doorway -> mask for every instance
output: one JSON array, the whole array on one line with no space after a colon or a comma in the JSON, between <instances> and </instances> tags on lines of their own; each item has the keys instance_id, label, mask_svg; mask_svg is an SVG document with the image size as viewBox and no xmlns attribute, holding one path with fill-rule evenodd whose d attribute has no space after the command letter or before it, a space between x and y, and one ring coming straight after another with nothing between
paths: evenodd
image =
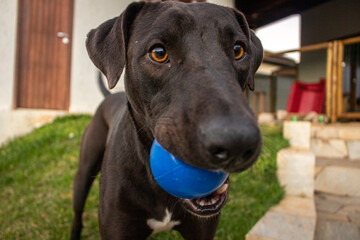
<instances>
[{"instance_id":1,"label":"doorway","mask_svg":"<svg viewBox=\"0 0 360 240\"><path fill-rule=\"evenodd\" d=\"M19 0L18 19L17 50L16 77L16 91L15 108L31 108L46 109L69 110L70 86L71 48L71 42L74 0Z\"/></svg>"}]
</instances>

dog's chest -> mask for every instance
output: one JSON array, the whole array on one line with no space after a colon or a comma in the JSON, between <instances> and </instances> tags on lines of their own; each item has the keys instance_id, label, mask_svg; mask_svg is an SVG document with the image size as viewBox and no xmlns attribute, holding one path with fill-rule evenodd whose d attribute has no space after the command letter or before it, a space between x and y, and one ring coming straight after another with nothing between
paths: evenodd
<instances>
[{"instance_id":1,"label":"dog's chest","mask_svg":"<svg viewBox=\"0 0 360 240\"><path fill-rule=\"evenodd\" d=\"M182 222L178 221L174 221L171 219L172 215L173 214L169 212L168 209L165 209L165 214L164 218L160 221L152 218L147 220L147 225L153 230L153 234L160 232L169 230L173 228L175 226L180 224Z\"/></svg>"}]
</instances>

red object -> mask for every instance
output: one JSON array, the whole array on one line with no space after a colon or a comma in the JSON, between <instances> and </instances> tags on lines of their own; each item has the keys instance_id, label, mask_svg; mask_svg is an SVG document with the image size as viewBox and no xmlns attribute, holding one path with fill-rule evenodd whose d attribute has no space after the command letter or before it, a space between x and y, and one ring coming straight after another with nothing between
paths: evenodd
<instances>
[{"instance_id":1,"label":"red object","mask_svg":"<svg viewBox=\"0 0 360 240\"><path fill-rule=\"evenodd\" d=\"M292 85L287 106L287 111L297 113L308 113L312 111L319 113L323 113L324 108L325 90L325 79L320 79L319 83L311 83L296 82Z\"/></svg>"}]
</instances>

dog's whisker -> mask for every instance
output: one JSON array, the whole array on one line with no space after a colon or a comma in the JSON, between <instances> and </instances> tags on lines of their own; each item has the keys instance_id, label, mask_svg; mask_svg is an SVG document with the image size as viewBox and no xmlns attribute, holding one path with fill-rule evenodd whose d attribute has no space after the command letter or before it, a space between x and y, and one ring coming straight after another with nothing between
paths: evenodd
<instances>
[{"instance_id":1,"label":"dog's whisker","mask_svg":"<svg viewBox=\"0 0 360 240\"><path fill-rule=\"evenodd\" d=\"M136 133L138 134L143 130L150 127L146 126L145 124L144 126L139 129L138 129Z\"/></svg>"}]
</instances>

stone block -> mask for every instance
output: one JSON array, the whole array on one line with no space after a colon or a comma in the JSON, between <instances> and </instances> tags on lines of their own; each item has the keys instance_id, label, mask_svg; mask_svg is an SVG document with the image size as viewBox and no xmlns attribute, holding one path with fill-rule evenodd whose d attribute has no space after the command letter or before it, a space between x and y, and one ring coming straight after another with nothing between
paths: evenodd
<instances>
[{"instance_id":1,"label":"stone block","mask_svg":"<svg viewBox=\"0 0 360 240\"><path fill-rule=\"evenodd\" d=\"M279 212L276 212L269 210L251 230L246 236L246 240L261 239L266 239L289 240L289 239L296 240L313 239L314 234L315 230L315 219L312 217L306 217L287 214ZM264 236L266 238L260 238Z\"/></svg>"},{"instance_id":2,"label":"stone block","mask_svg":"<svg viewBox=\"0 0 360 240\"><path fill-rule=\"evenodd\" d=\"M344 207L337 213L342 216L346 216L350 221L351 222L356 224L360 226L360 206L358 205L348 205Z\"/></svg>"},{"instance_id":3,"label":"stone block","mask_svg":"<svg viewBox=\"0 0 360 240\"><path fill-rule=\"evenodd\" d=\"M286 195L284 199L277 205L271 208L270 211L275 212L291 215L298 216L307 217L311 218L315 220L316 218L316 212L315 208L314 199L312 198L307 198L299 197L288 195Z\"/></svg>"},{"instance_id":4,"label":"stone block","mask_svg":"<svg viewBox=\"0 0 360 240\"><path fill-rule=\"evenodd\" d=\"M262 112L258 114L258 123L261 124L269 124L274 123L275 119L274 115L272 113Z\"/></svg>"},{"instance_id":5,"label":"stone block","mask_svg":"<svg viewBox=\"0 0 360 240\"><path fill-rule=\"evenodd\" d=\"M360 141L358 140L355 140L351 141L347 141L347 147L350 161L351 160L360 160Z\"/></svg>"},{"instance_id":6,"label":"stone block","mask_svg":"<svg viewBox=\"0 0 360 240\"><path fill-rule=\"evenodd\" d=\"M246 235L245 239L248 240L278 240L276 239L264 236L262 236L254 234L250 234Z\"/></svg>"},{"instance_id":7,"label":"stone block","mask_svg":"<svg viewBox=\"0 0 360 240\"><path fill-rule=\"evenodd\" d=\"M281 121L285 120L288 114L289 113L285 110L277 110L276 113L276 118L277 120L281 120Z\"/></svg>"},{"instance_id":8,"label":"stone block","mask_svg":"<svg viewBox=\"0 0 360 240\"><path fill-rule=\"evenodd\" d=\"M336 202L340 203L342 205L355 205L360 206L360 197L353 197L342 195L344 196L339 195L329 194L321 192L317 192L315 196L316 197L316 201L315 202L317 203L319 198L321 199L319 200L325 201L325 202L320 204L327 204L326 202ZM318 208L317 204L316 206L316 208Z\"/></svg>"},{"instance_id":9,"label":"stone block","mask_svg":"<svg viewBox=\"0 0 360 240\"><path fill-rule=\"evenodd\" d=\"M340 138L346 140L360 140L360 126L358 125L349 125L345 127L339 127L338 131L339 135Z\"/></svg>"},{"instance_id":10,"label":"stone block","mask_svg":"<svg viewBox=\"0 0 360 240\"><path fill-rule=\"evenodd\" d=\"M302 121L296 122L286 121L284 122L284 126L283 133L285 138L288 139L291 147L306 149L310 149L310 141L311 127L311 123Z\"/></svg>"},{"instance_id":11,"label":"stone block","mask_svg":"<svg viewBox=\"0 0 360 240\"><path fill-rule=\"evenodd\" d=\"M331 140L320 139L316 138L311 140L311 148L312 152L316 155L316 157L337 158L344 158L348 156L347 148L344 140L338 139L329 139Z\"/></svg>"},{"instance_id":12,"label":"stone block","mask_svg":"<svg viewBox=\"0 0 360 240\"><path fill-rule=\"evenodd\" d=\"M277 174L281 185L285 186L286 194L291 195L305 197L312 197L314 193L314 177L315 161L315 157L313 153L309 151L296 149L292 148L283 149L277 153L277 163L278 167Z\"/></svg>"},{"instance_id":13,"label":"stone block","mask_svg":"<svg viewBox=\"0 0 360 240\"><path fill-rule=\"evenodd\" d=\"M351 240L360 239L360 231L359 227L355 224L347 222L341 221L337 221L324 219L320 219L317 221L317 225L314 239L321 240Z\"/></svg>"},{"instance_id":14,"label":"stone block","mask_svg":"<svg viewBox=\"0 0 360 240\"><path fill-rule=\"evenodd\" d=\"M360 196L360 168L340 167L334 166L330 166L325 168L317 176L315 180L315 190L323 192L328 193L343 195L356 196Z\"/></svg>"},{"instance_id":15,"label":"stone block","mask_svg":"<svg viewBox=\"0 0 360 240\"><path fill-rule=\"evenodd\" d=\"M322 171L323 169L323 167L315 166L314 172L314 176L316 177L318 173Z\"/></svg>"},{"instance_id":16,"label":"stone block","mask_svg":"<svg viewBox=\"0 0 360 240\"><path fill-rule=\"evenodd\" d=\"M335 221L349 222L349 220L347 216L338 214L334 214L321 212L317 212L317 215L318 219L332 220Z\"/></svg>"},{"instance_id":17,"label":"stone block","mask_svg":"<svg viewBox=\"0 0 360 240\"><path fill-rule=\"evenodd\" d=\"M330 139L334 139L339 138L338 128L334 126L330 126L322 124L318 124L320 125L312 125L312 132L313 132L312 136L313 138Z\"/></svg>"},{"instance_id":18,"label":"stone block","mask_svg":"<svg viewBox=\"0 0 360 240\"><path fill-rule=\"evenodd\" d=\"M338 210L340 210L343 206L344 204L340 201L335 201L331 199L328 198L326 194L322 193L322 194L317 193L315 196L315 204L317 211L322 213L329 214L336 214Z\"/></svg>"}]
</instances>

